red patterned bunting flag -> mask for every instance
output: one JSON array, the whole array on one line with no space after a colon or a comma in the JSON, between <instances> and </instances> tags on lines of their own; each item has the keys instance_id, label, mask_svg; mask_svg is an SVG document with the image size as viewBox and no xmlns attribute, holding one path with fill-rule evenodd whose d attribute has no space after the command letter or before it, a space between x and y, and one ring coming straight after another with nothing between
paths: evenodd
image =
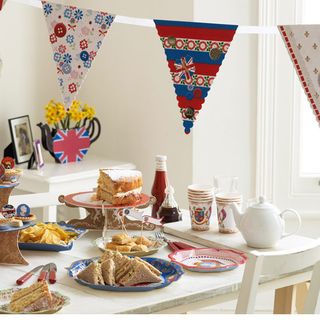
<instances>
[{"instance_id":1,"label":"red patterned bunting flag","mask_svg":"<svg viewBox=\"0 0 320 320\"><path fill-rule=\"evenodd\" d=\"M320 123L320 97L319 99L320 91L320 57L319 53L320 45L319 41L320 37L320 25L280 25L278 27L289 54L302 86L309 101L319 125Z\"/></svg>"},{"instance_id":2,"label":"red patterned bunting flag","mask_svg":"<svg viewBox=\"0 0 320 320\"><path fill-rule=\"evenodd\" d=\"M189 133L198 114L216 76L232 41L237 28L237 25L229 25L160 20L154 20L161 41L166 55L182 118L185 134Z\"/></svg>"}]
</instances>

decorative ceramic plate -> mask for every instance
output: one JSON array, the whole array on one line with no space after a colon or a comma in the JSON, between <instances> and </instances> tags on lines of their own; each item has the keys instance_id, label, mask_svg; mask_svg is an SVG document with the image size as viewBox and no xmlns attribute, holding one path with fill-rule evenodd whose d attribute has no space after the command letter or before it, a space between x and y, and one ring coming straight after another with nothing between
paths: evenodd
<instances>
[{"instance_id":1,"label":"decorative ceramic plate","mask_svg":"<svg viewBox=\"0 0 320 320\"><path fill-rule=\"evenodd\" d=\"M18 227L13 227L9 225L5 225L5 228L4 229L0 229L0 232L5 232L16 231L20 230L25 229L35 224L33 223L35 222L27 222L22 225L24 226Z\"/></svg>"},{"instance_id":2,"label":"decorative ceramic plate","mask_svg":"<svg viewBox=\"0 0 320 320\"><path fill-rule=\"evenodd\" d=\"M70 277L73 277L75 281L82 285L87 286L93 289L99 290L112 291L133 292L137 292L150 291L155 289L159 289L165 287L169 285L173 282L179 280L184 273L181 267L175 263L167 261L162 259L148 257L141 258L146 261L162 272L161 277L162 281L158 283L141 284L133 286L122 286L98 285L92 284L85 281L77 278L77 274L87 267L92 261L97 261L99 257L94 258L75 261L68 269L68 273Z\"/></svg>"},{"instance_id":3,"label":"decorative ceramic plate","mask_svg":"<svg viewBox=\"0 0 320 320\"><path fill-rule=\"evenodd\" d=\"M233 250L226 249L212 248L194 248L196 249L179 250L172 252L174 253L169 254L169 258L174 262L178 263L186 269L197 272L217 272L228 271L232 270L236 268L240 265L245 263L247 259L245 255L241 252Z\"/></svg>"},{"instance_id":4,"label":"decorative ceramic plate","mask_svg":"<svg viewBox=\"0 0 320 320\"><path fill-rule=\"evenodd\" d=\"M157 245L150 247L148 247L148 251L139 251L125 252L121 252L121 254L131 256L139 256L137 257L147 256L151 255L157 252L158 252L158 250L168 245L167 244L165 241L160 240L156 240L154 237L150 236L151 237L146 237L150 240L157 243L155 244ZM104 251L106 250L105 245L106 244L103 239L102 237L95 240L94 243L100 250ZM109 238L108 237L107 242L111 242L111 238ZM136 236L132 236L132 238L138 237Z\"/></svg>"},{"instance_id":5,"label":"decorative ceramic plate","mask_svg":"<svg viewBox=\"0 0 320 320\"><path fill-rule=\"evenodd\" d=\"M17 186L20 184L17 182L14 183L2 181L0 183L0 189L5 188L12 188Z\"/></svg>"},{"instance_id":6,"label":"decorative ceramic plate","mask_svg":"<svg viewBox=\"0 0 320 320\"><path fill-rule=\"evenodd\" d=\"M71 250L73 246L73 242L83 236L89 230L81 228L76 228L71 225L66 224L66 223L62 221L57 223L57 224L65 230L74 232L78 234L78 236L65 245L52 244L38 243L25 243L19 242L19 248L22 250L29 250L48 251L53 251L57 252L62 251L66 251Z\"/></svg>"},{"instance_id":7,"label":"decorative ceramic plate","mask_svg":"<svg viewBox=\"0 0 320 320\"><path fill-rule=\"evenodd\" d=\"M141 196L141 200L132 205L118 205L118 206L110 204L111 203L103 202L102 200L93 200L96 194L95 192L91 191L89 192L83 192L66 195L64 197L64 202L72 206L87 208L102 209L102 204L104 203L104 208L107 209L126 208L137 207L142 206L146 204L150 201L150 197L147 195L142 193Z\"/></svg>"},{"instance_id":8,"label":"decorative ceramic plate","mask_svg":"<svg viewBox=\"0 0 320 320\"><path fill-rule=\"evenodd\" d=\"M52 314L57 312L60 310L70 302L70 299L56 291L51 291L52 297L53 295L54 303L53 301L54 306L53 308L49 310L45 310L34 312L30 312L27 314ZM5 314L21 314L23 313L19 313L11 312L9 309L9 304L11 297L13 293L21 289L19 288L10 288L12 289L8 289L0 290L0 313Z\"/></svg>"}]
</instances>

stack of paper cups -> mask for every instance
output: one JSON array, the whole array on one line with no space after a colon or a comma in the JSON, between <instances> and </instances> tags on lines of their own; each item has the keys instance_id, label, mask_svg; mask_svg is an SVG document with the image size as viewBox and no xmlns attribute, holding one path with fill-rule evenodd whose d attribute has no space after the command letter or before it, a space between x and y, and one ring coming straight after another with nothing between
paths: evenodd
<instances>
[{"instance_id":1,"label":"stack of paper cups","mask_svg":"<svg viewBox=\"0 0 320 320\"><path fill-rule=\"evenodd\" d=\"M233 203L237 204L240 209L242 202L242 195L238 193L217 193L216 195L217 213L218 218L219 232L224 233L234 233L238 231L235 221L233 213L233 210L230 204Z\"/></svg>"},{"instance_id":2,"label":"stack of paper cups","mask_svg":"<svg viewBox=\"0 0 320 320\"><path fill-rule=\"evenodd\" d=\"M194 184L188 186L188 192L189 208L191 220L191 226L193 230L202 231L209 230L210 224L210 219L212 212L213 208L215 209L214 195L213 186L209 185L204 185Z\"/></svg>"}]
</instances>

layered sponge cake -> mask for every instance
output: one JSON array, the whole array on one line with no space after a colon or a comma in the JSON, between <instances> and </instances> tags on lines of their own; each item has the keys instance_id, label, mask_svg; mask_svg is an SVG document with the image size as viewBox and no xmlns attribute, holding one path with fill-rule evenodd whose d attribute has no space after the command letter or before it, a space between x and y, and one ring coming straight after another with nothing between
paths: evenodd
<instances>
[{"instance_id":1,"label":"layered sponge cake","mask_svg":"<svg viewBox=\"0 0 320 320\"><path fill-rule=\"evenodd\" d=\"M38 282L34 284L27 288L22 289L16 292L12 295L10 303L9 308L11 312L32 312L44 310L51 310L53 303L53 299L49 289L46 281L42 282Z\"/></svg>"},{"instance_id":2,"label":"layered sponge cake","mask_svg":"<svg viewBox=\"0 0 320 320\"><path fill-rule=\"evenodd\" d=\"M136 170L107 169L100 169L100 173L98 181L97 196L97 200L103 200L114 205L132 205L139 201L141 197L142 184L143 184L141 172Z\"/></svg>"}]
</instances>

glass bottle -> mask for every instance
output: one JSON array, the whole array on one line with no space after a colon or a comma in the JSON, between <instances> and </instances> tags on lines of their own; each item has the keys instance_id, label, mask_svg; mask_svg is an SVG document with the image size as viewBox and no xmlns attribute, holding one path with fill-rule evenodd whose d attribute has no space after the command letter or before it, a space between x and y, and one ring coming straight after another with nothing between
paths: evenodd
<instances>
[{"instance_id":1,"label":"glass bottle","mask_svg":"<svg viewBox=\"0 0 320 320\"><path fill-rule=\"evenodd\" d=\"M181 220L181 213L179 209L178 205L174 198L174 188L170 185L166 188L165 193L165 198L157 214L158 219L162 218L162 223L166 223L175 222Z\"/></svg>"},{"instance_id":2,"label":"glass bottle","mask_svg":"<svg viewBox=\"0 0 320 320\"><path fill-rule=\"evenodd\" d=\"M155 176L152 188L151 193L156 199L156 201L153 205L152 210L152 217L157 218L157 213L165 197L165 192L167 185L167 168L166 164L167 156L163 155L157 155L156 158L156 169Z\"/></svg>"}]
</instances>

